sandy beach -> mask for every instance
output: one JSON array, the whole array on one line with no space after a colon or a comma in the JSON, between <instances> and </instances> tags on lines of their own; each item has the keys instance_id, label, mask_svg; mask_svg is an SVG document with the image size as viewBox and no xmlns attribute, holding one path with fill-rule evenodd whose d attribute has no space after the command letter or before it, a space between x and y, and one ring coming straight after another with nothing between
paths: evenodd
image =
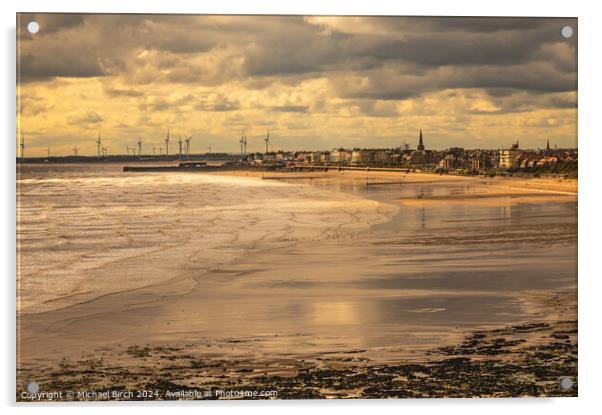
<instances>
[{"instance_id":1,"label":"sandy beach","mask_svg":"<svg viewBox=\"0 0 602 415\"><path fill-rule=\"evenodd\" d=\"M158 180L177 191L169 196L172 220L156 229L116 226L103 233L104 251L118 248L125 240L139 243L136 253L122 253L90 265L90 254L79 254L71 267L70 282L58 297L52 290L42 292L44 302L26 299L19 315L18 388L34 379L47 390L150 390L158 393L124 399L196 399L237 398L219 394L224 390L277 391L252 398L519 396L576 396L577 387L565 392L557 386L560 376L576 376L576 245L577 241L576 180L490 178L372 172L283 173L242 171L214 174L125 175L109 172L116 186L156 186ZM107 206L119 223L127 223L128 206L156 208L166 199L140 200L141 191ZM74 179L89 196L89 185L105 178L84 179L78 172L64 184L72 188ZM61 186L61 182L35 182L35 174L23 186ZM156 247L143 245L157 233L166 239ZM84 284L78 275L96 275L97 285ZM34 221L33 202L20 218ZM35 251L34 239L23 239L21 246ZM93 205L104 197L98 187L89 204ZM148 212L149 225L165 214ZM221 194L215 186L233 186ZM57 216L65 230L66 216ZM146 231L136 239L130 232ZM209 193L196 194L202 187Z\"/></svg>"}]
</instances>

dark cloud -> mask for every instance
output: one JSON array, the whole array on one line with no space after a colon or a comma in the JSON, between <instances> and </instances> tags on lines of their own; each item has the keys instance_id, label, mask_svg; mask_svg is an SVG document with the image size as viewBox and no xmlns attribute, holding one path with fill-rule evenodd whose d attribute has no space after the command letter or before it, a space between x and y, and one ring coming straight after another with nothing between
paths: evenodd
<instances>
[{"instance_id":1,"label":"dark cloud","mask_svg":"<svg viewBox=\"0 0 602 415\"><path fill-rule=\"evenodd\" d=\"M496 113L512 113L533 111L544 108L547 109L577 109L577 98L576 93L555 93L533 94L522 92L516 92L513 94L502 97L492 97L492 103L500 109ZM496 112L490 113L495 114Z\"/></svg>"},{"instance_id":2,"label":"dark cloud","mask_svg":"<svg viewBox=\"0 0 602 415\"><path fill-rule=\"evenodd\" d=\"M285 105L281 106L273 106L270 108L274 111L281 112L287 112L306 113L308 110L308 106L298 105Z\"/></svg>"},{"instance_id":3,"label":"dark cloud","mask_svg":"<svg viewBox=\"0 0 602 415\"><path fill-rule=\"evenodd\" d=\"M176 53L192 53L205 52L210 50L218 43L219 39L216 33L201 25L197 26L188 21L182 22L182 18L174 19L168 16L166 19L141 19L138 25L132 26L136 32L136 37L140 39L142 45L147 49L154 49Z\"/></svg>"},{"instance_id":4,"label":"dark cloud","mask_svg":"<svg viewBox=\"0 0 602 415\"><path fill-rule=\"evenodd\" d=\"M456 88L471 88L490 89L499 91L520 90L536 92L560 92L576 90L577 74L559 71L551 64L544 62L534 62L529 64L507 66L483 65L464 66L460 67L448 66L434 68L423 75L416 75L394 67L381 68L349 77L334 78L333 83L340 96L348 98L363 98L393 100L403 100L419 95L425 92Z\"/></svg>"},{"instance_id":5,"label":"dark cloud","mask_svg":"<svg viewBox=\"0 0 602 415\"><path fill-rule=\"evenodd\" d=\"M422 24L428 31L459 31L479 33L493 33L503 31L522 31L541 28L549 24L549 22L554 20L561 21L560 19L522 17L499 17L495 18L473 17L427 17Z\"/></svg>"},{"instance_id":6,"label":"dark cloud","mask_svg":"<svg viewBox=\"0 0 602 415\"><path fill-rule=\"evenodd\" d=\"M142 97L145 95L144 92L138 90L125 88L121 88L105 87L103 90L106 95L110 97L118 97L122 96L129 97Z\"/></svg>"},{"instance_id":7,"label":"dark cloud","mask_svg":"<svg viewBox=\"0 0 602 415\"><path fill-rule=\"evenodd\" d=\"M418 96L426 92L457 88L487 90L492 97L512 96L518 91L543 94L577 90L576 35L570 41L560 37L560 28L565 24L577 25L576 19L546 18L383 17L307 18L296 16L97 15L81 14L20 14L19 19L23 23L35 18L41 25L40 34L33 36L19 30L20 51L18 66L21 81L41 81L57 77L103 77L122 80L121 84L139 86L155 83L213 86L235 81L244 82L252 89L265 88L274 82L297 83L313 78L327 78L340 98L376 100L401 100ZM240 108L240 103L225 97L212 96L192 99L184 104L203 111L232 111ZM140 87L104 89L107 96L143 97ZM141 104L145 109L160 110L178 104L159 98ZM388 107L371 108L367 103L360 110L367 114L393 114ZM271 108L283 112L307 112L308 107L284 106Z\"/></svg>"},{"instance_id":8,"label":"dark cloud","mask_svg":"<svg viewBox=\"0 0 602 415\"><path fill-rule=\"evenodd\" d=\"M102 76L106 75L97 59L88 55L72 51L68 52L55 54L49 53L38 53L34 52L21 55L18 64L17 69L20 80L24 82L50 79L56 77L70 77L74 78Z\"/></svg>"},{"instance_id":9,"label":"dark cloud","mask_svg":"<svg viewBox=\"0 0 602 415\"><path fill-rule=\"evenodd\" d=\"M290 29L280 35L272 42L260 43L246 53L248 73L252 75L292 74L346 68L352 65L356 68L367 68L393 62L416 66L477 65L514 65L528 62L537 58L537 52L547 44L562 41L559 33L562 21L539 19L504 19L500 22L495 18L453 18L451 22L443 24L447 18L401 18L397 24L383 25L392 29L386 33L344 33L331 30L326 37L316 26L301 25L291 22ZM559 55L554 53L539 57L553 60L558 59L574 61L574 50ZM375 27L379 26L378 22L396 22L397 18L374 18L377 22L366 19ZM574 46L574 41L563 41L568 45Z\"/></svg>"}]
</instances>

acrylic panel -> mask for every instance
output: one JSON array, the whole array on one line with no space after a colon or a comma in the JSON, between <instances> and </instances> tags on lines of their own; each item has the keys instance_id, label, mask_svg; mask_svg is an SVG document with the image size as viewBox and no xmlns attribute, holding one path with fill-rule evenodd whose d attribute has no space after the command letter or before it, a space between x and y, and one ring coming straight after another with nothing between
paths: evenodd
<instances>
[{"instance_id":1,"label":"acrylic panel","mask_svg":"<svg viewBox=\"0 0 602 415\"><path fill-rule=\"evenodd\" d=\"M17 14L17 347L16 400L23 401L394 398L577 396L577 18L530 17L421 17L369 16L61 14L25 13Z\"/></svg>"}]
</instances>

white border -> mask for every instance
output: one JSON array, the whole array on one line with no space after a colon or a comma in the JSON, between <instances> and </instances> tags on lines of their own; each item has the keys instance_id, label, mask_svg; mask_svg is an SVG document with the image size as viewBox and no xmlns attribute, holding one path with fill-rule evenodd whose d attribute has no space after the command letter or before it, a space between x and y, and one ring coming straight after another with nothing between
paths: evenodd
<instances>
[{"instance_id":1,"label":"white border","mask_svg":"<svg viewBox=\"0 0 602 415\"><path fill-rule=\"evenodd\" d=\"M163 414L174 405L178 413L185 412L196 413L215 410L240 413L300 413L333 410L357 413L373 410L385 413L485 413L492 414L544 410L547 414L584 412L596 406L600 385L600 346L601 286L602 274L595 260L600 254L600 206L597 202L601 199L602 135L599 128L602 92L600 87L601 59L599 42L602 37L602 17L596 2L579 0L534 2L522 0L502 0L495 2L466 0L440 1L424 0L405 2L377 0L347 0L343 1L311 0L298 1L224 0L209 2L194 2L181 0L130 2L115 0L90 0L76 3L66 0L41 1L23 0L14 3L2 2L2 83L4 92L1 103L4 135L2 141L2 238L1 263L3 267L2 305L3 339L0 344L3 362L0 378L1 403L11 413L25 413L42 411L46 413L103 413L111 409L111 404L93 403L85 407L73 405L14 405L15 377L14 373L15 235L15 170L14 166L15 138L15 15L16 11L49 12L192 13L283 14L459 15L464 16L574 16L579 18L579 142L580 150L579 241L579 398L552 399L452 400L336 401L221 402L217 403L126 403L127 411L134 413Z\"/></svg>"}]
</instances>

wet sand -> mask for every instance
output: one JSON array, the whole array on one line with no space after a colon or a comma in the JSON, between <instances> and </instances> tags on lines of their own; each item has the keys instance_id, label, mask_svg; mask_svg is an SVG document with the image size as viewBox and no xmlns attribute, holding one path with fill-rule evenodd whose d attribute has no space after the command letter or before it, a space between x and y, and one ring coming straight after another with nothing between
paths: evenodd
<instances>
[{"instance_id":1,"label":"wet sand","mask_svg":"<svg viewBox=\"0 0 602 415\"><path fill-rule=\"evenodd\" d=\"M297 179L324 179L333 178L339 180L364 180L367 184L372 180L376 181L380 179L384 184L388 181L392 183L402 182L407 183L422 183L463 182L467 184L481 184L497 188L512 189L517 193L524 190L540 190L549 193L572 194L576 195L578 190L578 181L574 179L552 178L536 178L502 177L467 176L443 174L414 172L408 173L377 171L341 170L332 169L326 172L303 172L237 171L222 172L214 174L242 177L261 177L265 179L278 179L282 180Z\"/></svg>"},{"instance_id":2,"label":"wet sand","mask_svg":"<svg viewBox=\"0 0 602 415\"><path fill-rule=\"evenodd\" d=\"M385 364L371 361L362 349L326 354L308 359L259 359L255 357L229 355L228 350L233 344L246 344L250 340L240 339L211 344L202 350L193 349L190 345L167 347L148 345L132 346L119 350L123 358L111 361L103 356L62 361L38 379L50 390L85 390L99 393L99 398L81 397L60 400L114 400L101 395L107 391L126 394L130 391L148 391L149 395L134 395L123 400L240 399L409 398L578 396L576 320L548 323L528 323L484 331L475 331L458 344L431 350L420 360L402 360ZM559 380L570 376L574 383L568 391L560 387Z\"/></svg>"},{"instance_id":3,"label":"wet sand","mask_svg":"<svg viewBox=\"0 0 602 415\"><path fill-rule=\"evenodd\" d=\"M558 388L559 376L576 376L576 200L567 187L548 182L529 182L515 181L491 184L483 179L432 175L409 175L403 184L383 173L346 172L340 175L270 175L266 181L293 179L296 186L353 194L380 205L389 219L351 232L335 227L318 238L291 237L282 243L264 245L252 254L211 267L207 273L192 273L146 287L122 291L53 311L22 316L18 387L35 378L44 388L65 390L150 389L161 393L146 399L179 399L194 391L205 393L195 399L215 399L215 389L277 390L277 398L326 397L532 396L576 395L576 387L566 392ZM258 173L238 172L230 174L257 177ZM488 200L488 204L475 204L475 200Z\"/></svg>"}]
</instances>

